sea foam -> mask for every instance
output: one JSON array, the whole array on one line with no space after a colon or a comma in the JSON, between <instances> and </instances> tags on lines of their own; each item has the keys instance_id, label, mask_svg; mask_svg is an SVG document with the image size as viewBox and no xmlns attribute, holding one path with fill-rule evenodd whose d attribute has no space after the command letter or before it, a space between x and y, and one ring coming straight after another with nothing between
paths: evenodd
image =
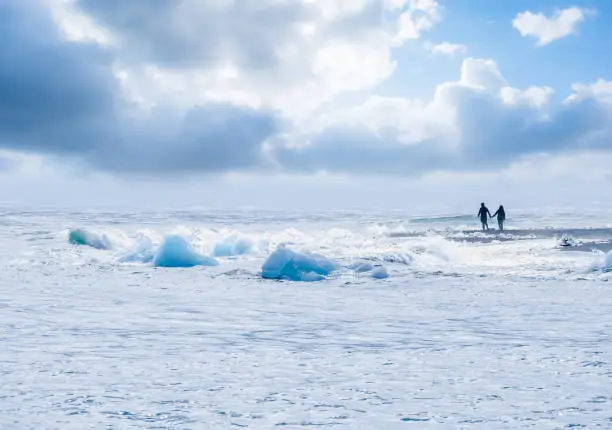
<instances>
[{"instance_id":1,"label":"sea foam","mask_svg":"<svg viewBox=\"0 0 612 430\"><path fill-rule=\"evenodd\" d=\"M213 254L216 257L224 257L237 256L247 254L251 251L254 245L253 241L249 238L238 234L234 234L225 238L214 247Z\"/></svg>"}]
</instances>

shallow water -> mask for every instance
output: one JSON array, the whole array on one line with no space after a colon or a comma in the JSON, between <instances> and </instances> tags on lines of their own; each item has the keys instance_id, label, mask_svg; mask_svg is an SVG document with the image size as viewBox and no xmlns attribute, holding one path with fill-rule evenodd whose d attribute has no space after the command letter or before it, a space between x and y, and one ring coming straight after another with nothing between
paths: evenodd
<instances>
[{"instance_id":1,"label":"shallow water","mask_svg":"<svg viewBox=\"0 0 612 430\"><path fill-rule=\"evenodd\" d=\"M532 235L518 233L513 241L461 241L458 236L479 234L467 218L411 222L409 215L353 212L327 214L219 213L21 212L6 210L0 218L0 341L0 429L165 428L169 429L244 428L458 429L612 427L612 366L610 273L601 254L566 250L558 245L558 234L538 234L533 214L515 215L507 230L534 230ZM321 283L300 283L260 279L259 271L269 252L282 242L292 242L294 247L320 252L346 266L362 258L386 266L391 277L382 281L344 269ZM228 237L238 234L251 239L254 247L248 254L219 259L218 267L154 268L151 263L119 261L133 247L139 231L155 248L167 234L180 234L205 256ZM540 216L540 223L563 232L571 230L578 240L602 242L610 239L605 216L591 219L591 225L578 225L570 215ZM108 237L113 249L103 250L68 244L68 230L81 227Z\"/></svg>"}]
</instances>

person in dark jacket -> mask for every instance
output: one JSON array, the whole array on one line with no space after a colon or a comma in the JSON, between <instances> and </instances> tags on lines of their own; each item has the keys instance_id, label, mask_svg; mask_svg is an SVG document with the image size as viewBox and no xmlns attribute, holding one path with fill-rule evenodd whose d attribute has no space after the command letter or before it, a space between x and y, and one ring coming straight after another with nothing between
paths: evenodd
<instances>
[{"instance_id":1,"label":"person in dark jacket","mask_svg":"<svg viewBox=\"0 0 612 430\"><path fill-rule=\"evenodd\" d=\"M487 230L489 229L487 216L488 214L488 217L492 217L491 216L489 209L486 207L484 202L483 201L479 210L478 215L482 224L482 228L484 232L485 228Z\"/></svg>"},{"instance_id":2,"label":"person in dark jacket","mask_svg":"<svg viewBox=\"0 0 612 430\"><path fill-rule=\"evenodd\" d=\"M501 231L503 231L503 224L505 220L506 216L505 211L503 205L500 205L498 209L492 216L492 218L497 217L498 224L500 232Z\"/></svg>"}]
</instances>

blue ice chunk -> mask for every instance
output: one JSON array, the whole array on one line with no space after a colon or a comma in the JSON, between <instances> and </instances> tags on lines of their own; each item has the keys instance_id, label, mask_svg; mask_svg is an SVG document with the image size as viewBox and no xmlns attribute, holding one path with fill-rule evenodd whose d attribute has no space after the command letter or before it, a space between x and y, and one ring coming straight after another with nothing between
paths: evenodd
<instances>
[{"instance_id":1,"label":"blue ice chunk","mask_svg":"<svg viewBox=\"0 0 612 430\"><path fill-rule=\"evenodd\" d=\"M199 254L183 237L176 235L166 237L164 241L157 251L153 261L155 267L177 267L184 268L198 266L214 266L218 265L218 261L213 258Z\"/></svg>"},{"instance_id":2,"label":"blue ice chunk","mask_svg":"<svg viewBox=\"0 0 612 430\"><path fill-rule=\"evenodd\" d=\"M112 243L105 236L101 236L93 232L91 232L85 229L76 229L70 231L68 239L70 243L74 245L89 246L96 249L104 250L108 250L112 248Z\"/></svg>"},{"instance_id":3,"label":"blue ice chunk","mask_svg":"<svg viewBox=\"0 0 612 430\"><path fill-rule=\"evenodd\" d=\"M296 269L301 272L312 272L324 276L329 276L335 269L335 265L328 259L322 255L310 253L299 253L295 252L293 259L293 264Z\"/></svg>"},{"instance_id":4,"label":"blue ice chunk","mask_svg":"<svg viewBox=\"0 0 612 430\"><path fill-rule=\"evenodd\" d=\"M374 268L373 264L369 262L362 261L360 262L356 262L347 267L357 273L361 273L368 272L372 271Z\"/></svg>"},{"instance_id":5,"label":"blue ice chunk","mask_svg":"<svg viewBox=\"0 0 612 430\"><path fill-rule=\"evenodd\" d=\"M325 257L318 254L297 252L284 247L280 247L270 255L262 267L262 277L268 279L286 279L294 281L310 282L323 280L333 272L336 268L335 264Z\"/></svg>"},{"instance_id":6,"label":"blue ice chunk","mask_svg":"<svg viewBox=\"0 0 612 430\"><path fill-rule=\"evenodd\" d=\"M233 235L226 238L215 246L213 253L214 257L227 257L248 254L253 247L253 242L248 238L237 235Z\"/></svg>"},{"instance_id":7,"label":"blue ice chunk","mask_svg":"<svg viewBox=\"0 0 612 430\"><path fill-rule=\"evenodd\" d=\"M384 279L389 277L387 270L384 266L379 266L374 268L371 273L370 276L375 279Z\"/></svg>"}]
</instances>

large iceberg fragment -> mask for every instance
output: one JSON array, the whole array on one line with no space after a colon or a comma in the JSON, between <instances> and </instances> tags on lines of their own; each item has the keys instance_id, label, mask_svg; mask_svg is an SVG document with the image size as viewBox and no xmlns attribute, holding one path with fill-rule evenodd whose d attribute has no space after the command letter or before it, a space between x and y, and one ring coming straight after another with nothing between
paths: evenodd
<instances>
[{"instance_id":1,"label":"large iceberg fragment","mask_svg":"<svg viewBox=\"0 0 612 430\"><path fill-rule=\"evenodd\" d=\"M211 257L205 256L198 253L189 242L179 235L167 236L157 251L153 260L154 266L159 267L163 267L184 268L198 266L214 266L218 265L217 260Z\"/></svg>"},{"instance_id":2,"label":"large iceberg fragment","mask_svg":"<svg viewBox=\"0 0 612 430\"><path fill-rule=\"evenodd\" d=\"M324 256L312 253L303 253L294 251L285 247L280 247L272 253L263 265L261 276L267 279L285 279L295 281L311 282L323 280L328 276L336 269L336 265Z\"/></svg>"}]
</instances>

